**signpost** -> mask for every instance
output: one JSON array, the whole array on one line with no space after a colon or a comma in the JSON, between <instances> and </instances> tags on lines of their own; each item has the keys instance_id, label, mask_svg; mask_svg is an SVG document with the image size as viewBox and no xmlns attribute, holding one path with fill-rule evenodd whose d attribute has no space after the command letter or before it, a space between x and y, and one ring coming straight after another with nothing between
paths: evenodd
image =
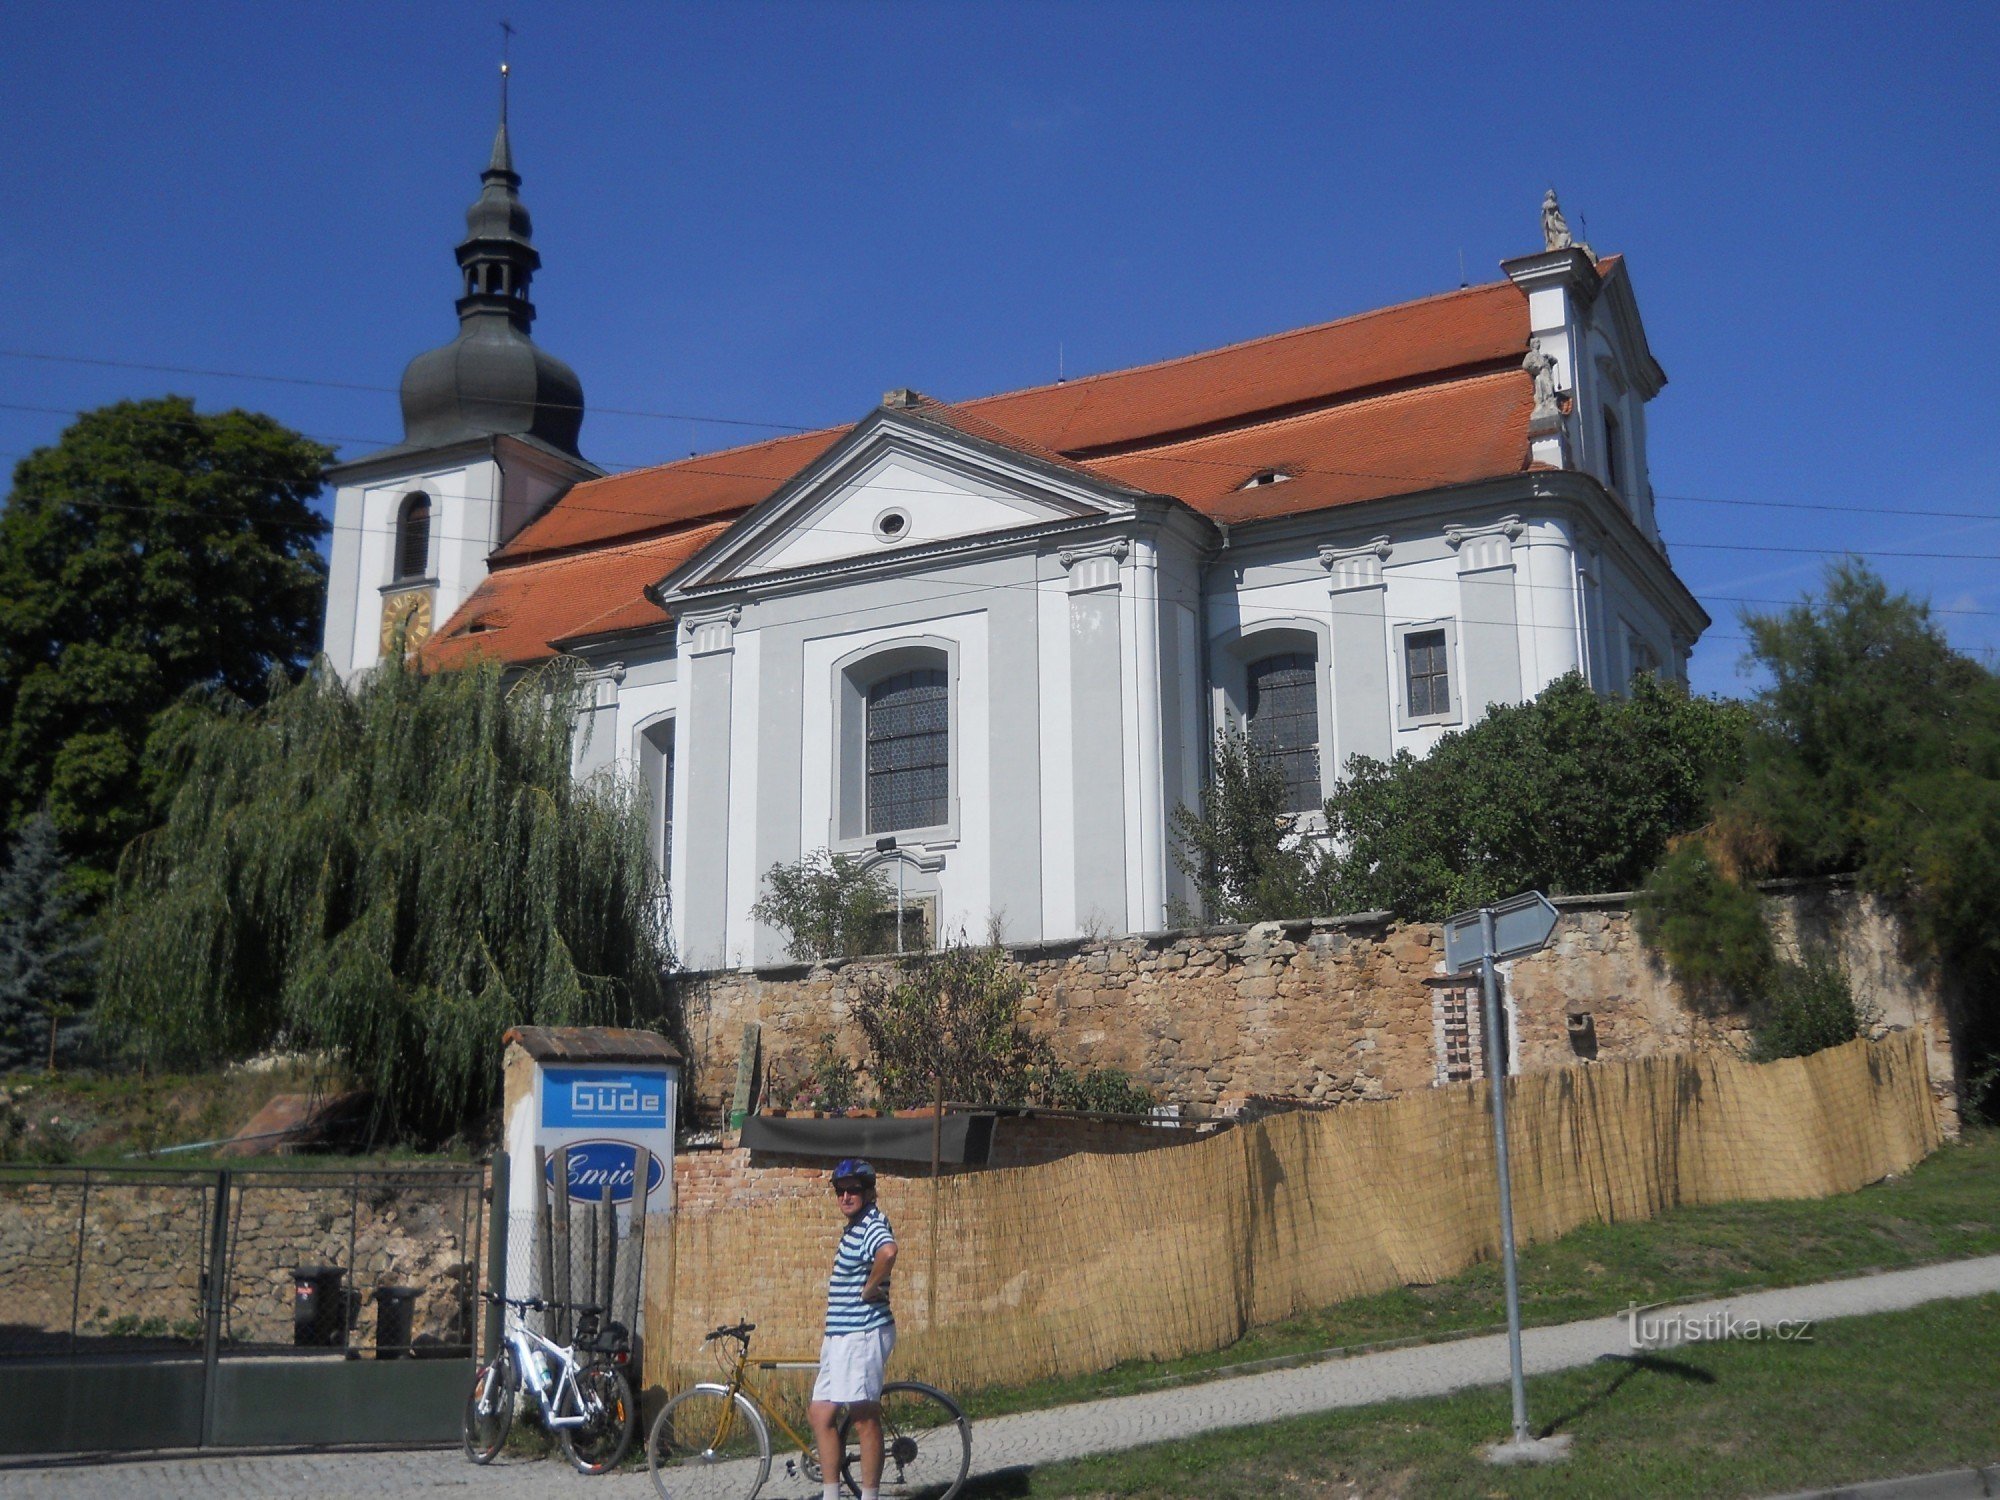
<instances>
[{"instance_id":1,"label":"signpost","mask_svg":"<svg viewBox=\"0 0 2000 1500\"><path fill-rule=\"evenodd\" d=\"M1501 1461L1544 1461L1561 1456L1565 1444L1538 1444L1529 1434L1522 1362L1518 1279L1506 1121L1505 1085L1506 1061L1500 1042L1500 1011L1495 962L1540 950L1548 941L1560 914L1540 892L1530 892L1450 917L1444 927L1447 971L1460 975L1477 967L1481 978L1484 1053L1493 1113L1510 1360L1513 1428L1512 1441L1490 1452Z\"/></svg>"}]
</instances>

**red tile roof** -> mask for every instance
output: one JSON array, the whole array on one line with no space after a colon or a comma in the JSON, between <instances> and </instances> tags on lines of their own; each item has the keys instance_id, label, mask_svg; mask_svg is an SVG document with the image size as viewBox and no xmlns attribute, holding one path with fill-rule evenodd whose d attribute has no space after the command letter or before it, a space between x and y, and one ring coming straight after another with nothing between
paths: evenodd
<instances>
[{"instance_id":1,"label":"red tile roof","mask_svg":"<svg viewBox=\"0 0 2000 1500\"><path fill-rule=\"evenodd\" d=\"M1532 385L1518 365L1529 334L1525 296L1504 280L1147 366L946 405L925 401L916 414L1143 491L1173 495L1214 520L1232 523L1307 512L1519 471L1527 466ZM439 662L484 650L516 663L549 657L565 641L657 624L666 617L641 593L840 440L847 427L794 435L580 483L494 555L490 573L425 653ZM1290 480L1243 489L1246 480L1269 469L1290 473Z\"/></svg>"},{"instance_id":2,"label":"red tile roof","mask_svg":"<svg viewBox=\"0 0 2000 1500\"><path fill-rule=\"evenodd\" d=\"M1526 430L1533 403L1532 381L1516 371L1499 371L1414 387L1091 461L1090 468L1140 488L1176 496L1216 521L1231 523L1306 512L1494 476L1523 469L1528 456ZM1293 476L1280 482L1243 489L1254 476L1273 471Z\"/></svg>"},{"instance_id":3,"label":"red tile roof","mask_svg":"<svg viewBox=\"0 0 2000 1500\"><path fill-rule=\"evenodd\" d=\"M642 591L727 530L726 521L683 526L659 535L567 555L549 556L503 567L500 562L424 649L424 660L434 665L455 665L480 654L522 665L556 656L558 643L664 624L668 618Z\"/></svg>"}]
</instances>

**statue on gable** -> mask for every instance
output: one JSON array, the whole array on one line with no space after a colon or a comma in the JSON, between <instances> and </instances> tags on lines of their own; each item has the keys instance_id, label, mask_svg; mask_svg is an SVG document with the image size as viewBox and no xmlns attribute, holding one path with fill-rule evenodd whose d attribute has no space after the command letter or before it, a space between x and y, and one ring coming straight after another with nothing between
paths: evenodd
<instances>
[{"instance_id":1,"label":"statue on gable","mask_svg":"<svg viewBox=\"0 0 2000 1500\"><path fill-rule=\"evenodd\" d=\"M1557 381L1558 360L1543 350L1540 339L1532 339L1521 366L1533 378L1534 402L1531 419L1555 418L1560 416Z\"/></svg>"},{"instance_id":2,"label":"statue on gable","mask_svg":"<svg viewBox=\"0 0 2000 1500\"><path fill-rule=\"evenodd\" d=\"M1560 207L1555 190L1551 187L1545 194L1541 212L1546 252L1571 248L1575 242Z\"/></svg>"}]
</instances>

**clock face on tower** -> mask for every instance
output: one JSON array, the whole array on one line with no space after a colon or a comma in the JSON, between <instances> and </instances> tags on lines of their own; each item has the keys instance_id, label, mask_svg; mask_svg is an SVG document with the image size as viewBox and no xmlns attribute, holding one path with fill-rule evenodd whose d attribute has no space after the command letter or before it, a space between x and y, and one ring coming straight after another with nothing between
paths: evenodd
<instances>
[{"instance_id":1,"label":"clock face on tower","mask_svg":"<svg viewBox=\"0 0 2000 1500\"><path fill-rule=\"evenodd\" d=\"M411 653L429 637L433 624L433 606L431 593L427 590L414 590L393 595L384 600L381 625L380 653L387 656L399 627L404 633L404 650Z\"/></svg>"}]
</instances>

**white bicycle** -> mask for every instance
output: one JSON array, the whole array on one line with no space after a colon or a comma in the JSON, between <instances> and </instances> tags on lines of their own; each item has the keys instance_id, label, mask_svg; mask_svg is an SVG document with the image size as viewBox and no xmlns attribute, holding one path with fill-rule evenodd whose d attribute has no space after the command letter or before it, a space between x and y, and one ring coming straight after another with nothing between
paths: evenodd
<instances>
[{"instance_id":1,"label":"white bicycle","mask_svg":"<svg viewBox=\"0 0 2000 1500\"><path fill-rule=\"evenodd\" d=\"M541 1298L513 1299L482 1290L481 1299L506 1306L505 1334L497 1354L477 1371L464 1413L464 1447L473 1463L489 1464L505 1444L523 1385L536 1401L544 1424L555 1433L572 1465L583 1474L602 1474L622 1460L636 1432L637 1406L625 1369L630 1359L630 1338L620 1323L599 1324L602 1308L585 1304L551 1303ZM553 1307L567 1307L579 1316L575 1339L565 1346L527 1327L521 1313Z\"/></svg>"}]
</instances>

